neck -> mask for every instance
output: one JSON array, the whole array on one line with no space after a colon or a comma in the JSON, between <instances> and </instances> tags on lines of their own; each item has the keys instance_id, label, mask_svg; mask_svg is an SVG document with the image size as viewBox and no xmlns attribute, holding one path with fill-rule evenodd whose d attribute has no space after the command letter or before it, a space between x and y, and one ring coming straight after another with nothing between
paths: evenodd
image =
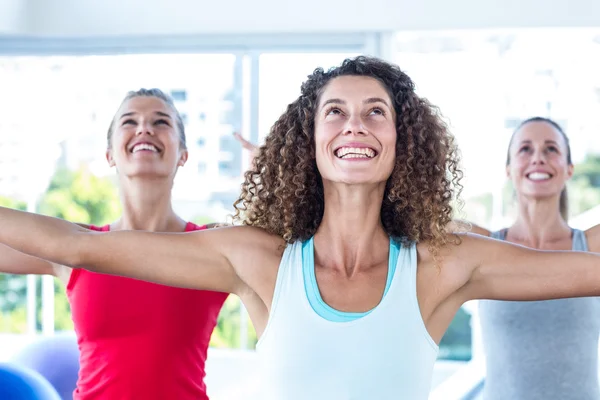
<instances>
[{"instance_id":1,"label":"neck","mask_svg":"<svg viewBox=\"0 0 600 400\"><path fill-rule=\"evenodd\" d=\"M179 217L175 213L172 208L171 201L172 180L146 179L137 177L133 178L125 177L120 180L120 186L122 210L122 215L119 221L114 224L113 230L140 230L160 232L182 232L185 228L186 223Z\"/></svg>"},{"instance_id":2,"label":"neck","mask_svg":"<svg viewBox=\"0 0 600 400\"><path fill-rule=\"evenodd\" d=\"M522 197L519 198L519 213L515 222L510 229L512 235L529 244L530 246L539 248L545 243L559 240L571 234L571 229L561 215L559 209L559 196L545 199L534 199Z\"/></svg>"},{"instance_id":3,"label":"neck","mask_svg":"<svg viewBox=\"0 0 600 400\"><path fill-rule=\"evenodd\" d=\"M367 188L345 185L324 185L325 208L322 221L315 235L315 261L322 266L329 266L339 269L344 269L347 274L351 275L361 267L367 267L381 261L381 256L386 255L389 244L389 238L381 222L381 206L386 183Z\"/></svg>"}]
</instances>

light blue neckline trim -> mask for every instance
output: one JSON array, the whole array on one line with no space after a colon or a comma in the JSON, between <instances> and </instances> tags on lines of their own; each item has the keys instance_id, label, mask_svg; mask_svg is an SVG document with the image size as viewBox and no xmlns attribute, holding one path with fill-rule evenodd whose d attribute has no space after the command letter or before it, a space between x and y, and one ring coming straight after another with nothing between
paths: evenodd
<instances>
[{"instance_id":1,"label":"light blue neckline trim","mask_svg":"<svg viewBox=\"0 0 600 400\"><path fill-rule=\"evenodd\" d=\"M321 297L316 279L314 259L314 242L312 236L310 239L302 243L302 264L305 292L308 300L312 308L318 315L327 320L333 322L349 322L364 317L373 311L373 309L366 312L345 312L337 310L328 305ZM382 302L390 287L396 268L400 251L400 245L394 239L390 238L388 272Z\"/></svg>"}]
</instances>

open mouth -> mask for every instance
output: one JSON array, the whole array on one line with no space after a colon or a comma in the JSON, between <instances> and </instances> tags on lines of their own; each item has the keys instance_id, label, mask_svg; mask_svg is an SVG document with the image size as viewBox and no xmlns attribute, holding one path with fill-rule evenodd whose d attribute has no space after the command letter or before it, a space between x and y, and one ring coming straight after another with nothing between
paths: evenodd
<instances>
[{"instance_id":1,"label":"open mouth","mask_svg":"<svg viewBox=\"0 0 600 400\"><path fill-rule=\"evenodd\" d=\"M552 175L548 173L540 172L533 172L526 175L526 176L529 180L536 181L546 181L552 178Z\"/></svg>"},{"instance_id":2,"label":"open mouth","mask_svg":"<svg viewBox=\"0 0 600 400\"><path fill-rule=\"evenodd\" d=\"M131 148L130 152L134 154L138 152L147 151L147 152L160 153L160 150L155 146L149 143L140 143L135 145Z\"/></svg>"},{"instance_id":3,"label":"open mouth","mask_svg":"<svg viewBox=\"0 0 600 400\"><path fill-rule=\"evenodd\" d=\"M373 158L377 156L377 152L373 149L365 147L359 147L361 148L353 147L340 147L334 151L335 156L340 159L369 159Z\"/></svg>"}]
</instances>

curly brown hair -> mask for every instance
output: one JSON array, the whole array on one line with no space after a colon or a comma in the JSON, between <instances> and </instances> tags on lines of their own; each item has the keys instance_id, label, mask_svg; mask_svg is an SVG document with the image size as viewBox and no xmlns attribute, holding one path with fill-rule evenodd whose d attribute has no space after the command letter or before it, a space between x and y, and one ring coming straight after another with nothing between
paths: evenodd
<instances>
[{"instance_id":1,"label":"curly brown hair","mask_svg":"<svg viewBox=\"0 0 600 400\"><path fill-rule=\"evenodd\" d=\"M377 79L386 89L392 101L396 114L397 137L395 166L387 182L381 210L381 220L387 234L405 241L429 241L430 249L434 252L447 242L446 225L452 220L454 191L457 199L462 189L458 152L453 138L435 107L415 93L414 83L399 67L376 58L361 56L346 60L339 66L325 71L318 67L301 86L301 95L288 108L273 126L264 144L259 150L251 169L245 173L245 179L239 199L234 204L236 211L234 219L244 224L259 227L279 236L289 243L310 238L315 234L323 218L324 200L322 180L316 164L314 134L315 113L322 93L331 80L341 76L363 76Z\"/></svg>"}]
</instances>

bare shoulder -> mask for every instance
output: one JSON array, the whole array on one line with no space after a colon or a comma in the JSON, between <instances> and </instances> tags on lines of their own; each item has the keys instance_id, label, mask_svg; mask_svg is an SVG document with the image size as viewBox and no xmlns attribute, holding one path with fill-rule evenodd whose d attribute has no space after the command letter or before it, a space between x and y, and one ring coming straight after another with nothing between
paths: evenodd
<instances>
[{"instance_id":1,"label":"bare shoulder","mask_svg":"<svg viewBox=\"0 0 600 400\"><path fill-rule=\"evenodd\" d=\"M281 237L271 234L263 229L249 226L227 226L204 231L197 231L200 235L204 233L216 236L214 240L219 243L222 253L226 255L237 274L246 285L263 298L270 295L274 286L280 261L287 244Z\"/></svg>"},{"instance_id":2,"label":"bare shoulder","mask_svg":"<svg viewBox=\"0 0 600 400\"><path fill-rule=\"evenodd\" d=\"M196 243L200 243L207 244L216 249L228 259L236 271L247 266L262 262L271 257L281 257L285 248L285 242L281 237L271 234L263 229L249 226L235 226L227 225L204 230L193 231L180 234L189 236Z\"/></svg>"},{"instance_id":3,"label":"bare shoulder","mask_svg":"<svg viewBox=\"0 0 600 400\"><path fill-rule=\"evenodd\" d=\"M487 257L496 252L502 252L506 243L479 234L471 233L453 233L448 235L447 243L433 254L430 243L426 242L417 245L419 275L426 275L430 283L436 282L434 286L438 292L449 295L461 289L471 278L474 271L483 261Z\"/></svg>"},{"instance_id":4,"label":"bare shoulder","mask_svg":"<svg viewBox=\"0 0 600 400\"><path fill-rule=\"evenodd\" d=\"M285 247L285 242L281 237L271 234L263 229L249 226L234 226L228 225L216 227L208 230L190 232L201 237L210 235L212 241L218 241L220 247L226 250L238 250L234 253L240 253L240 251L252 253L270 253L281 256Z\"/></svg>"},{"instance_id":5,"label":"bare shoulder","mask_svg":"<svg viewBox=\"0 0 600 400\"><path fill-rule=\"evenodd\" d=\"M600 252L600 225L595 225L585 231L586 238L588 243L588 247L589 251L594 252Z\"/></svg>"}]
</instances>

